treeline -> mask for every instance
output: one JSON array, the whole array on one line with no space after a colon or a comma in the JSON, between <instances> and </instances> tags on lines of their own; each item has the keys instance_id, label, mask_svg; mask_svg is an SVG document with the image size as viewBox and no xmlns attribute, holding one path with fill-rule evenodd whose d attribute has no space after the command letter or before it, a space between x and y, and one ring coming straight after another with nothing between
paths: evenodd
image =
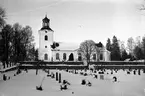
<instances>
[{"instance_id":1,"label":"treeline","mask_svg":"<svg viewBox=\"0 0 145 96\"><path fill-rule=\"evenodd\" d=\"M113 36L112 41L111 41L109 37L106 44L106 49L110 51L111 53L111 60L114 61L122 61L127 60L127 59L131 61L136 60L141 60L145 59L145 37L140 38L142 37L139 36L135 38L137 39L135 41L132 37L128 38L126 47L124 43L125 42L118 40L116 36Z\"/></svg>"},{"instance_id":2,"label":"treeline","mask_svg":"<svg viewBox=\"0 0 145 96\"><path fill-rule=\"evenodd\" d=\"M35 49L35 44L33 43L34 39L34 36L32 36L32 28L30 26L26 26L24 27L18 23L16 23L12 25L6 23L5 20L6 17L4 9L3 10L0 6L0 30L1 28L0 33L0 61L3 62L4 66L6 63L7 65L11 63L11 62L15 63L21 61L27 61L34 60L38 60L38 51L39 50Z\"/></svg>"}]
</instances>

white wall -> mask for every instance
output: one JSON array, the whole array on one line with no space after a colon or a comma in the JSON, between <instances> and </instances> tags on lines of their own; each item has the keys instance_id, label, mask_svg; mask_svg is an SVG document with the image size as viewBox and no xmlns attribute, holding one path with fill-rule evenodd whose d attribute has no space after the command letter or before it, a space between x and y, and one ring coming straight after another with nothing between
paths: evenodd
<instances>
[{"instance_id":1,"label":"white wall","mask_svg":"<svg viewBox=\"0 0 145 96\"><path fill-rule=\"evenodd\" d=\"M49 30L39 30L39 58L40 60L44 60L44 54L48 54L48 60L46 61L51 61L52 53L50 44L51 46L53 43L53 31ZM46 34L48 36L48 40L46 41L44 38ZM44 47L47 46L47 48ZM46 31L46 32L45 33L45 31Z\"/></svg>"}]
</instances>

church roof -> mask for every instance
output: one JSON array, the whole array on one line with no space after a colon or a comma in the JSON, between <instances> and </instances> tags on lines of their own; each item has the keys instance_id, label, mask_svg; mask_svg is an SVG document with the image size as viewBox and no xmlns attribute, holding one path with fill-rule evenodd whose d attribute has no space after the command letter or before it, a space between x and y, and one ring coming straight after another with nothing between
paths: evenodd
<instances>
[{"instance_id":1,"label":"church roof","mask_svg":"<svg viewBox=\"0 0 145 96\"><path fill-rule=\"evenodd\" d=\"M47 18L47 14L43 20L45 22L49 22L51 20Z\"/></svg>"},{"instance_id":2,"label":"church roof","mask_svg":"<svg viewBox=\"0 0 145 96\"><path fill-rule=\"evenodd\" d=\"M59 45L56 49L61 50L77 50L79 48L79 44L75 43L69 43L63 42L59 42L58 41Z\"/></svg>"},{"instance_id":3,"label":"church roof","mask_svg":"<svg viewBox=\"0 0 145 96\"><path fill-rule=\"evenodd\" d=\"M53 31L50 27L43 27L39 30L45 30L45 29Z\"/></svg>"}]
</instances>

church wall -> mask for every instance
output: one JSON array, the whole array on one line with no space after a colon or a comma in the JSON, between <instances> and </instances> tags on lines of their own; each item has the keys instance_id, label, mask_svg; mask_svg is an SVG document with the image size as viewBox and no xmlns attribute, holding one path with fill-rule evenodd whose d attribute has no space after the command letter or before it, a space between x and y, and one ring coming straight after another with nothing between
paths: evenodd
<instances>
[{"instance_id":1,"label":"church wall","mask_svg":"<svg viewBox=\"0 0 145 96\"><path fill-rule=\"evenodd\" d=\"M63 61L63 54L66 53L66 61L70 60L69 59L70 54L72 53L74 57L74 61L77 61L77 52L72 50L63 50L59 51L53 51L53 61ZM59 53L59 60L56 60L56 54Z\"/></svg>"}]
</instances>

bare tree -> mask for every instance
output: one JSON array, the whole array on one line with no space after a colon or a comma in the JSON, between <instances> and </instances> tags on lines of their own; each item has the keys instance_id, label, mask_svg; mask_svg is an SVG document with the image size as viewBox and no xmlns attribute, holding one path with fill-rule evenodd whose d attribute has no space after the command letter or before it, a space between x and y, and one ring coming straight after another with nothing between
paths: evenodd
<instances>
[{"instance_id":1,"label":"bare tree","mask_svg":"<svg viewBox=\"0 0 145 96\"><path fill-rule=\"evenodd\" d=\"M132 56L133 56L133 52L135 45L134 39L131 37L129 38L128 38L127 42L127 46L128 50L131 55Z\"/></svg>"},{"instance_id":2,"label":"bare tree","mask_svg":"<svg viewBox=\"0 0 145 96\"><path fill-rule=\"evenodd\" d=\"M1 7L0 8L0 28L4 27L5 24L6 14L5 10Z\"/></svg>"},{"instance_id":3,"label":"bare tree","mask_svg":"<svg viewBox=\"0 0 145 96\"><path fill-rule=\"evenodd\" d=\"M87 66L89 66L91 58L94 52L96 52L96 51L95 47L96 49L95 42L91 40L87 40L83 42L80 44L80 46L78 52L82 54L83 61L84 59L87 63Z\"/></svg>"}]
</instances>

